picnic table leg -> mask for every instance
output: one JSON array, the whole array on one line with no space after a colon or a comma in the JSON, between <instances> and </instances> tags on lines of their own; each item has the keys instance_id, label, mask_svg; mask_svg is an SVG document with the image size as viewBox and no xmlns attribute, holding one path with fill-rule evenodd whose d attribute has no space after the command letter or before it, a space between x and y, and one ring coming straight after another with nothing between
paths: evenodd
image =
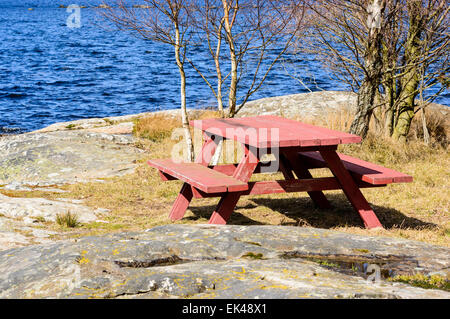
<instances>
[{"instance_id":1,"label":"picnic table leg","mask_svg":"<svg viewBox=\"0 0 450 319\"><path fill-rule=\"evenodd\" d=\"M321 150L320 153L335 177L337 178L346 196L352 205L358 212L364 223L366 228L372 229L373 228L383 228L380 222L364 196L347 170L344 166L336 151L332 150Z\"/></svg>"},{"instance_id":2,"label":"picnic table leg","mask_svg":"<svg viewBox=\"0 0 450 319\"><path fill-rule=\"evenodd\" d=\"M280 155L280 164L283 164L285 166L290 165L291 169L296 173L298 179L308 179L313 178L311 174L307 168L300 162L297 151L293 151L291 152L287 151L283 151ZM327 209L331 208L331 205L325 196L323 192L319 191L310 191L312 192L307 192L310 197L316 206L323 209ZM286 179L293 179L293 176L285 176Z\"/></svg>"},{"instance_id":3,"label":"picnic table leg","mask_svg":"<svg viewBox=\"0 0 450 319\"><path fill-rule=\"evenodd\" d=\"M181 189L179 194L176 199L172 207L169 217L172 221L174 221L182 219L192 199L193 195L192 190L190 185L186 183L184 183Z\"/></svg>"},{"instance_id":4,"label":"picnic table leg","mask_svg":"<svg viewBox=\"0 0 450 319\"><path fill-rule=\"evenodd\" d=\"M192 187L188 183L184 183L172 207L169 217L172 221L174 221L182 219L193 197ZM196 163L200 163L204 165L208 165L215 152L217 145L212 138L204 134L206 139L203 145L201 150L196 159Z\"/></svg>"},{"instance_id":5,"label":"picnic table leg","mask_svg":"<svg viewBox=\"0 0 450 319\"><path fill-rule=\"evenodd\" d=\"M218 204L209 221L209 224L220 224L224 225L230 217L242 193L240 192L233 192L231 193L227 193L222 196ZM233 175L233 177L244 182L248 182L252 175L259 162L258 157L253 153L257 150L252 150L245 144L244 149L245 153L243 158L240 163L237 167Z\"/></svg>"},{"instance_id":6,"label":"picnic table leg","mask_svg":"<svg viewBox=\"0 0 450 319\"><path fill-rule=\"evenodd\" d=\"M209 224L214 224L225 225L230 217L236 206L241 194L240 192L234 192L232 193L227 193L226 195L222 196L218 204L209 221Z\"/></svg>"}]
</instances>

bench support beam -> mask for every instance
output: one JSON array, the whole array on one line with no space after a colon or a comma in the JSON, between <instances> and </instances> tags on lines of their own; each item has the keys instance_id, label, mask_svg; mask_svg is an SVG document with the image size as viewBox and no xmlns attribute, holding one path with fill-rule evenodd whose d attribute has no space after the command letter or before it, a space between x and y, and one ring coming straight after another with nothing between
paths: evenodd
<instances>
[{"instance_id":1,"label":"bench support beam","mask_svg":"<svg viewBox=\"0 0 450 319\"><path fill-rule=\"evenodd\" d=\"M298 179L312 179L312 175L309 171L299 160L297 151L293 150L294 151L287 151L284 153L280 154L280 162L284 161L288 162L284 165L289 165L296 175ZM331 205L325 196L322 191L306 191L316 206L323 209L327 209L331 208ZM286 159L283 158L286 157Z\"/></svg>"},{"instance_id":2,"label":"bench support beam","mask_svg":"<svg viewBox=\"0 0 450 319\"><path fill-rule=\"evenodd\" d=\"M259 195L280 193L308 192L338 190L342 189L339 183L335 177L324 177L322 178L304 179L300 180L296 179L288 180L266 181L254 182L248 182L249 189L240 193L241 196L254 195ZM225 194L221 193L207 193L194 188L193 189L194 198L208 198L219 197ZM373 185L363 182L358 182L358 188L365 188L382 187L387 185Z\"/></svg>"}]
</instances>

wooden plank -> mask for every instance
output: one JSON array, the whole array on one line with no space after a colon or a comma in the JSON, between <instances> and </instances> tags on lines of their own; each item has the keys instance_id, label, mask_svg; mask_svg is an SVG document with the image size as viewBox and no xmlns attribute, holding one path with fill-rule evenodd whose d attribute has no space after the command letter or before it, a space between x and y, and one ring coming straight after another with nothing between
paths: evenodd
<instances>
[{"instance_id":1,"label":"wooden plank","mask_svg":"<svg viewBox=\"0 0 450 319\"><path fill-rule=\"evenodd\" d=\"M249 189L241 194L243 195L257 195L277 193L307 192L327 190L332 190L341 189L340 185L337 180L333 177L327 177L323 178L309 179L296 180L298 179L288 180L271 181L253 182L249 183Z\"/></svg>"},{"instance_id":2,"label":"wooden plank","mask_svg":"<svg viewBox=\"0 0 450 319\"><path fill-rule=\"evenodd\" d=\"M294 140L298 140L298 143L293 144L292 142L288 143L282 143L283 139L280 137L280 147L299 146L307 147L312 146L335 145L340 144L340 138L329 132L325 134L317 130L305 127L303 123L274 116L261 116L253 119L253 121L260 123L262 127L266 127L270 125L275 128L279 129L280 134L288 134Z\"/></svg>"},{"instance_id":3,"label":"wooden plank","mask_svg":"<svg viewBox=\"0 0 450 319\"><path fill-rule=\"evenodd\" d=\"M178 179L165 173L161 171L158 171L160 176L163 181L167 181L176 180Z\"/></svg>"},{"instance_id":4,"label":"wooden plank","mask_svg":"<svg viewBox=\"0 0 450 319\"><path fill-rule=\"evenodd\" d=\"M338 154L345 168L356 178L369 183L376 185L405 182L413 182L413 177L391 169L372 163L365 161L343 154ZM325 162L319 152L303 152L299 155L308 162L310 166L319 167L325 167Z\"/></svg>"},{"instance_id":5,"label":"wooden plank","mask_svg":"<svg viewBox=\"0 0 450 319\"><path fill-rule=\"evenodd\" d=\"M306 130L314 133L318 136L322 136L325 140L331 138L335 139L339 139L338 144L359 143L362 141L361 137L353 134L348 133L330 129L319 126L314 125L301 122L289 119L282 118L272 115L265 115L260 118L264 118L270 121L279 121L282 119L284 123L291 123L292 125L299 124L302 130ZM320 144L323 145L332 145L330 144Z\"/></svg>"},{"instance_id":6,"label":"wooden plank","mask_svg":"<svg viewBox=\"0 0 450 319\"><path fill-rule=\"evenodd\" d=\"M207 166L210 168L214 170L222 173L229 176L233 176L234 173L238 165L239 164L219 164L221 165L211 166ZM262 168L264 167L262 163L260 161L254 171L254 174L258 174L261 173ZM275 168L271 171L266 171L265 169L264 173L276 173L280 171L281 170Z\"/></svg>"},{"instance_id":7,"label":"wooden plank","mask_svg":"<svg viewBox=\"0 0 450 319\"><path fill-rule=\"evenodd\" d=\"M251 118L221 119L212 122L211 126L205 130L209 132L218 132L228 139L232 139L238 142L259 148L267 148L281 146L279 147L288 146L300 146L300 139L290 130L280 130L278 126L275 126L271 123L257 121L258 117L253 117ZM277 137L271 135L271 129L277 129L278 131ZM251 136L247 134L252 134Z\"/></svg>"},{"instance_id":8,"label":"wooden plank","mask_svg":"<svg viewBox=\"0 0 450 319\"><path fill-rule=\"evenodd\" d=\"M339 142L336 144L349 144L360 143L363 139L359 136L352 134L335 130L333 130L326 128L310 124L304 123L300 123L302 124L302 128L313 131L317 134L322 134L326 136L332 136L339 139Z\"/></svg>"},{"instance_id":9,"label":"wooden plank","mask_svg":"<svg viewBox=\"0 0 450 319\"><path fill-rule=\"evenodd\" d=\"M345 194L352 205L358 212L366 227L370 229L375 228L382 228L382 226L372 209L348 171L344 166L336 152L325 150L324 151L320 151L320 153L325 162L339 182Z\"/></svg>"},{"instance_id":10,"label":"wooden plank","mask_svg":"<svg viewBox=\"0 0 450 319\"><path fill-rule=\"evenodd\" d=\"M215 193L230 191L231 192L240 191L248 189L248 184L235 178L226 175L197 163L176 163L169 159L162 159L158 160L152 160L148 161L148 164L158 169L164 173L183 181L197 188L206 192Z\"/></svg>"},{"instance_id":11,"label":"wooden plank","mask_svg":"<svg viewBox=\"0 0 450 319\"><path fill-rule=\"evenodd\" d=\"M316 178L297 180L285 180L271 181L249 182L249 189L241 193L241 195L257 195L277 193L309 192L324 191L336 190L341 189L341 186L335 177L325 177L323 178ZM375 187L372 185L366 184L357 185L362 188ZM387 186L385 185L379 185L378 187Z\"/></svg>"},{"instance_id":12,"label":"wooden plank","mask_svg":"<svg viewBox=\"0 0 450 319\"><path fill-rule=\"evenodd\" d=\"M346 143L357 143L361 142L361 137L351 134L337 131L275 116L268 115L263 116L227 119L210 119L198 121L192 121L191 125L202 130L210 134L214 134L259 148L277 146L281 147L304 146L315 146L334 145ZM256 130L257 138L253 140L244 134L237 134L236 131L226 129L243 130ZM278 139L274 142L274 137L270 136L271 128L279 130ZM268 129L263 136L258 130L262 128Z\"/></svg>"},{"instance_id":13,"label":"wooden plank","mask_svg":"<svg viewBox=\"0 0 450 319\"><path fill-rule=\"evenodd\" d=\"M258 147L263 147L267 145L267 147L272 147L276 143L280 148L284 147L301 146L317 146L321 145L321 141L319 137L310 132L303 132L301 129L301 123L298 122L294 125L285 122L283 118L278 118L270 121L265 117L262 116L258 117L254 117L250 119L253 125L259 128L267 128L268 132L271 132L271 129L278 129L278 141L273 141L273 137L268 134L263 138L260 137Z\"/></svg>"}]
</instances>

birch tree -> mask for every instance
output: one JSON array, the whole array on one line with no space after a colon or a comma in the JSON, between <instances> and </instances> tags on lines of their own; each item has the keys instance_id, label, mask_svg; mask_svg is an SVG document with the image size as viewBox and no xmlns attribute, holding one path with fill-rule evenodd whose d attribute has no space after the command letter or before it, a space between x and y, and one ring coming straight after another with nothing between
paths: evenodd
<instances>
[{"instance_id":1,"label":"birch tree","mask_svg":"<svg viewBox=\"0 0 450 319\"><path fill-rule=\"evenodd\" d=\"M194 61L190 60L191 64L207 84L216 98L219 111L224 112L224 103L223 99L227 100L228 113L226 117L234 117L245 105L252 95L261 88L275 65L286 52L293 42L294 37L298 37L303 26L304 6L303 0L201 0L196 2L195 10L196 26L201 32L200 39L205 39L209 53L212 59L211 65L215 65L216 78L214 82L208 75L208 71L199 67Z\"/></svg>"},{"instance_id":2,"label":"birch tree","mask_svg":"<svg viewBox=\"0 0 450 319\"><path fill-rule=\"evenodd\" d=\"M191 132L189 128L189 122L186 101L186 74L185 70L187 47L191 29L189 9L189 0L142 0L146 3L145 8L137 8L122 0L116 0L114 5L108 5L107 9L102 10L102 14L116 25L119 29L131 32L136 35L146 39L163 43L172 46L174 54L174 61L178 68L180 79L180 95L181 117L182 126L184 130L186 144L187 156L191 162L194 158L194 149Z\"/></svg>"}]
</instances>

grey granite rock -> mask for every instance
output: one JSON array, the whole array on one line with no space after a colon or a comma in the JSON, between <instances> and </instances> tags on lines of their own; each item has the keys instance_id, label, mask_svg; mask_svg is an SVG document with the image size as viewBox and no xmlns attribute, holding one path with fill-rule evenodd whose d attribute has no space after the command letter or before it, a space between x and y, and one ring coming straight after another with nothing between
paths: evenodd
<instances>
[{"instance_id":1,"label":"grey granite rock","mask_svg":"<svg viewBox=\"0 0 450 319\"><path fill-rule=\"evenodd\" d=\"M0 244L1 250L6 250L8 249L30 245L30 242L27 237L14 231L0 231Z\"/></svg>"},{"instance_id":2,"label":"grey granite rock","mask_svg":"<svg viewBox=\"0 0 450 319\"><path fill-rule=\"evenodd\" d=\"M238 114L238 116L271 115L279 115L287 117L310 117L317 118L321 117L325 119L336 114L336 111L347 111L352 113L356 110L357 94L346 91L316 91L318 92L304 93L264 98L248 102ZM448 106L432 103L427 107L439 111L445 115L450 115L450 111Z\"/></svg>"},{"instance_id":3,"label":"grey granite rock","mask_svg":"<svg viewBox=\"0 0 450 319\"><path fill-rule=\"evenodd\" d=\"M161 113L174 115L181 115L180 111L175 109L176 110L168 110L135 114L114 117L102 118L97 118L83 119L66 122L55 123L49 126L33 132L31 133L42 133L58 131L79 130L83 130L93 132L115 132L115 134L122 134L123 132L130 133L132 132L132 127L133 121L141 117L149 116L157 113Z\"/></svg>"},{"instance_id":4,"label":"grey granite rock","mask_svg":"<svg viewBox=\"0 0 450 319\"><path fill-rule=\"evenodd\" d=\"M136 167L135 163L142 151L133 146L133 137L126 135L118 135L94 132L68 131L59 131L55 132L27 134L0 137L0 184L10 184L9 188L18 189L21 185L36 186L47 186L77 182L121 175L131 172Z\"/></svg>"},{"instance_id":5,"label":"grey granite rock","mask_svg":"<svg viewBox=\"0 0 450 319\"><path fill-rule=\"evenodd\" d=\"M270 97L248 102L239 114L239 116L250 116L256 114L279 115L288 117L305 116L321 116L328 112L339 110L344 110L353 111L356 104L357 95L351 92L331 91L320 91L316 92L272 97Z\"/></svg>"},{"instance_id":6,"label":"grey granite rock","mask_svg":"<svg viewBox=\"0 0 450 319\"><path fill-rule=\"evenodd\" d=\"M105 210L94 210L80 204L72 203L65 201L57 201L40 198L18 198L5 196L0 193L0 214L5 217L17 219L28 220L32 223L33 219L40 218L44 219L46 221L55 221L58 214L64 214L69 212L77 216L78 222L87 223L97 220L97 214L108 212Z\"/></svg>"},{"instance_id":7,"label":"grey granite rock","mask_svg":"<svg viewBox=\"0 0 450 319\"><path fill-rule=\"evenodd\" d=\"M29 223L27 223L22 220L14 219L2 216L0 212L0 251L35 244L39 244L52 242L51 236L58 233L40 228L41 224L37 221L33 222L31 218Z\"/></svg>"},{"instance_id":8,"label":"grey granite rock","mask_svg":"<svg viewBox=\"0 0 450 319\"><path fill-rule=\"evenodd\" d=\"M422 298L450 298L450 293L440 290L419 288L383 280L375 282L367 281L363 271L359 272L344 266L346 262L376 264L384 270L391 270L390 275L420 272L425 273L446 271L450 266L449 249L412 241L388 238L351 235L334 231L295 227L265 226L168 225L150 229L146 232L122 233L18 248L0 252L0 298L181 298ZM329 267L333 263L339 263L341 267Z\"/></svg>"}]
</instances>

